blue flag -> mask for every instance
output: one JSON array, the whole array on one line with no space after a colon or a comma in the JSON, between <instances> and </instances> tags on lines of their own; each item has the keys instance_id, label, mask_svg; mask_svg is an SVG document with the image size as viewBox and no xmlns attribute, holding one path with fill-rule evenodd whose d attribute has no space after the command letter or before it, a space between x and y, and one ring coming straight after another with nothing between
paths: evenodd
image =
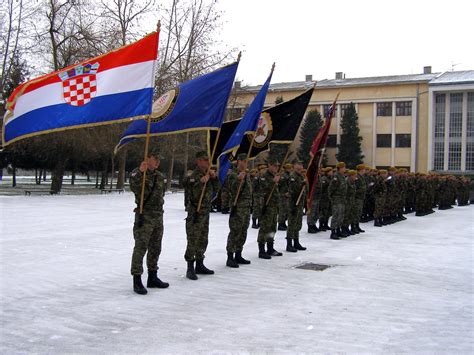
<instances>
[{"instance_id":1,"label":"blue flag","mask_svg":"<svg viewBox=\"0 0 474 355\"><path fill-rule=\"evenodd\" d=\"M221 125L226 109L228 99L231 92L238 65L238 61L229 65L181 84L176 88L167 92L154 102L151 117L152 121L150 135L155 136L197 130L217 130ZM138 138L146 137L147 119L142 119L133 122L129 125L116 147L116 151L124 145Z\"/></svg>"},{"instance_id":2,"label":"blue flag","mask_svg":"<svg viewBox=\"0 0 474 355\"><path fill-rule=\"evenodd\" d=\"M218 174L221 184L223 184L228 171L231 166L231 160L235 159L235 154L240 146L243 138L248 133L255 132L258 124L272 76L273 70L272 72L247 110L224 147L220 156L219 157L219 172Z\"/></svg>"}]
</instances>

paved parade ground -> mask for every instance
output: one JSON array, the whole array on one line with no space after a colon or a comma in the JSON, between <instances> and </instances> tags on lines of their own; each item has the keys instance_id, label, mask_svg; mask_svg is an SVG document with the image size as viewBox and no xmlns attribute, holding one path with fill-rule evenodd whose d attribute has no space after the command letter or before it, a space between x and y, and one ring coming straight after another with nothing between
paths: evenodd
<instances>
[{"instance_id":1,"label":"paved parade ground","mask_svg":"<svg viewBox=\"0 0 474 355\"><path fill-rule=\"evenodd\" d=\"M129 270L132 247L133 194L127 193L121 195L41 196L0 196L0 354L49 354L72 353L89 354L194 353L429 353L468 354L474 352L473 280L474 207L459 207L422 217L408 216L407 220L380 229L368 224L360 224L366 233L335 241L329 239L329 232L307 235L305 224L300 241L309 250L267 260L257 259L256 230L250 229L244 254L253 264L235 269L225 268L228 215L211 214L209 245L205 264L217 272L214 276L201 275L197 282L186 279L183 195L179 193L166 195L163 245L159 276L171 284L169 289L150 289L147 296L134 294ZM333 265L323 272L294 268L304 263ZM283 252L285 232L277 232L275 248Z\"/></svg>"}]
</instances>

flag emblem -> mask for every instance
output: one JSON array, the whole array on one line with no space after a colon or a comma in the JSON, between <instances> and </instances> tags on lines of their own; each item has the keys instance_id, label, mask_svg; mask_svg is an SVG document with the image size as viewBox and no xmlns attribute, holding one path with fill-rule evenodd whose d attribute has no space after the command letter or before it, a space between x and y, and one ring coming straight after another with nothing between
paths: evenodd
<instances>
[{"instance_id":1,"label":"flag emblem","mask_svg":"<svg viewBox=\"0 0 474 355\"><path fill-rule=\"evenodd\" d=\"M96 74L100 63L95 63L94 65L88 64L84 65L80 65L69 70L58 74L62 81L63 95L65 102L73 106L82 106L90 102L97 94L97 87Z\"/></svg>"},{"instance_id":2,"label":"flag emblem","mask_svg":"<svg viewBox=\"0 0 474 355\"><path fill-rule=\"evenodd\" d=\"M260 117L258 121L257 128L255 132L255 139L253 145L258 148L262 147L268 144L272 136L273 128L271 117L269 113L263 112Z\"/></svg>"},{"instance_id":3,"label":"flag emblem","mask_svg":"<svg viewBox=\"0 0 474 355\"><path fill-rule=\"evenodd\" d=\"M167 92L161 96L153 103L151 117L153 122L158 122L162 120L171 112L174 107L176 103L179 92L179 88L175 88Z\"/></svg>"}]
</instances>

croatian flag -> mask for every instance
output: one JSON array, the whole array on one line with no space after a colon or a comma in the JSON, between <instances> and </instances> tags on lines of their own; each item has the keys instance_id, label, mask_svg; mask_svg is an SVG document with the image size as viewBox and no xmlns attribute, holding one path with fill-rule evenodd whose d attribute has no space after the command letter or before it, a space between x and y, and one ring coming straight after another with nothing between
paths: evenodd
<instances>
[{"instance_id":1,"label":"croatian flag","mask_svg":"<svg viewBox=\"0 0 474 355\"><path fill-rule=\"evenodd\" d=\"M159 32L154 32L139 41L100 56L29 81L17 87L7 102L7 110L3 122L3 146L25 138L56 131L115 123L144 117L151 113L154 81L154 65L157 58Z\"/></svg>"}]
</instances>

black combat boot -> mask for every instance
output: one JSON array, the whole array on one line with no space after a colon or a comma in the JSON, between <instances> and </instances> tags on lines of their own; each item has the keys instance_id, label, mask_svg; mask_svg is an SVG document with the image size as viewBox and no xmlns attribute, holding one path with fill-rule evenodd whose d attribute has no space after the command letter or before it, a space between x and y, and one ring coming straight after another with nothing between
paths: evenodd
<instances>
[{"instance_id":1,"label":"black combat boot","mask_svg":"<svg viewBox=\"0 0 474 355\"><path fill-rule=\"evenodd\" d=\"M340 238L338 235L337 230L335 229L331 229L331 232L330 239L337 240L341 239Z\"/></svg>"},{"instance_id":2,"label":"black combat boot","mask_svg":"<svg viewBox=\"0 0 474 355\"><path fill-rule=\"evenodd\" d=\"M187 268L186 277L191 280L198 280L198 278L195 272L194 261L188 261L187 264Z\"/></svg>"},{"instance_id":3,"label":"black combat boot","mask_svg":"<svg viewBox=\"0 0 474 355\"><path fill-rule=\"evenodd\" d=\"M265 243L258 243L259 251L258 257L264 259L271 259L271 255L268 254L265 249Z\"/></svg>"},{"instance_id":4,"label":"black combat boot","mask_svg":"<svg viewBox=\"0 0 474 355\"><path fill-rule=\"evenodd\" d=\"M319 227L320 231L326 231L330 230L329 226L328 225L328 220L320 220L320 225Z\"/></svg>"},{"instance_id":5,"label":"black combat boot","mask_svg":"<svg viewBox=\"0 0 474 355\"><path fill-rule=\"evenodd\" d=\"M311 224L309 225L308 226L308 233L311 234L315 234L319 232L319 230L316 225L312 224Z\"/></svg>"},{"instance_id":6,"label":"black combat boot","mask_svg":"<svg viewBox=\"0 0 474 355\"><path fill-rule=\"evenodd\" d=\"M365 230L363 230L360 228L360 224L358 223L357 222L356 227L359 233L365 233Z\"/></svg>"},{"instance_id":7,"label":"black combat boot","mask_svg":"<svg viewBox=\"0 0 474 355\"><path fill-rule=\"evenodd\" d=\"M347 238L348 237L355 234L356 233L354 233L349 230L349 226L343 226L342 228L341 226L341 231L346 234Z\"/></svg>"},{"instance_id":8,"label":"black combat boot","mask_svg":"<svg viewBox=\"0 0 474 355\"><path fill-rule=\"evenodd\" d=\"M141 275L133 275L133 284L134 292L141 295L145 295L147 294L147 290L143 285L141 279Z\"/></svg>"},{"instance_id":9,"label":"black combat boot","mask_svg":"<svg viewBox=\"0 0 474 355\"><path fill-rule=\"evenodd\" d=\"M224 207L223 209L222 207L221 213L224 214L229 214L230 212L230 208L228 207Z\"/></svg>"},{"instance_id":10,"label":"black combat boot","mask_svg":"<svg viewBox=\"0 0 474 355\"><path fill-rule=\"evenodd\" d=\"M294 238L294 248L298 250L303 251L307 249L307 248L302 246L299 242L299 237L295 237L297 238Z\"/></svg>"},{"instance_id":11,"label":"black combat boot","mask_svg":"<svg viewBox=\"0 0 474 355\"><path fill-rule=\"evenodd\" d=\"M272 256L280 256L284 255L282 253L275 250L274 247L274 243L272 240L271 242L267 242L267 254L268 254Z\"/></svg>"},{"instance_id":12,"label":"black combat boot","mask_svg":"<svg viewBox=\"0 0 474 355\"><path fill-rule=\"evenodd\" d=\"M337 228L337 234L339 237L340 238L346 238L350 235L347 233L346 233L343 227L339 227L341 228Z\"/></svg>"},{"instance_id":13,"label":"black combat boot","mask_svg":"<svg viewBox=\"0 0 474 355\"><path fill-rule=\"evenodd\" d=\"M406 220L407 219L404 215L403 217L403 213L400 212L399 215L399 219L402 220Z\"/></svg>"},{"instance_id":14,"label":"black combat boot","mask_svg":"<svg viewBox=\"0 0 474 355\"><path fill-rule=\"evenodd\" d=\"M243 258L242 255L242 251L239 251L235 253L235 257L234 259L238 264L242 264L247 265L252 263L250 261Z\"/></svg>"},{"instance_id":15,"label":"black combat boot","mask_svg":"<svg viewBox=\"0 0 474 355\"><path fill-rule=\"evenodd\" d=\"M355 224L351 224L350 227L350 232L353 234L358 234L360 233L357 228Z\"/></svg>"},{"instance_id":16,"label":"black combat boot","mask_svg":"<svg viewBox=\"0 0 474 355\"><path fill-rule=\"evenodd\" d=\"M252 218L252 228L254 229L258 229L257 218Z\"/></svg>"},{"instance_id":17,"label":"black combat boot","mask_svg":"<svg viewBox=\"0 0 474 355\"><path fill-rule=\"evenodd\" d=\"M154 271L148 271L147 287L150 288L167 288L169 287L169 283L164 282L160 280L157 276L157 272L156 270Z\"/></svg>"},{"instance_id":18,"label":"black combat boot","mask_svg":"<svg viewBox=\"0 0 474 355\"><path fill-rule=\"evenodd\" d=\"M285 222L281 223L279 223L278 226L278 230L281 231L285 231L287 230L287 226Z\"/></svg>"},{"instance_id":19,"label":"black combat boot","mask_svg":"<svg viewBox=\"0 0 474 355\"><path fill-rule=\"evenodd\" d=\"M380 218L375 218L374 222L374 226L377 227L381 227L383 226L382 221L382 219Z\"/></svg>"},{"instance_id":20,"label":"black combat boot","mask_svg":"<svg viewBox=\"0 0 474 355\"><path fill-rule=\"evenodd\" d=\"M198 259L197 258L196 263L195 273L198 274L213 275L214 273L214 271L209 269L204 265L203 260L204 259Z\"/></svg>"},{"instance_id":21,"label":"black combat boot","mask_svg":"<svg viewBox=\"0 0 474 355\"><path fill-rule=\"evenodd\" d=\"M226 266L233 268L238 268L239 266L239 264L235 261L233 257L233 253L229 252L227 254L227 259Z\"/></svg>"},{"instance_id":22,"label":"black combat boot","mask_svg":"<svg viewBox=\"0 0 474 355\"><path fill-rule=\"evenodd\" d=\"M289 252L297 252L297 249L293 247L292 243L292 239L291 239L287 237L286 239L287 241L286 251Z\"/></svg>"}]
</instances>

